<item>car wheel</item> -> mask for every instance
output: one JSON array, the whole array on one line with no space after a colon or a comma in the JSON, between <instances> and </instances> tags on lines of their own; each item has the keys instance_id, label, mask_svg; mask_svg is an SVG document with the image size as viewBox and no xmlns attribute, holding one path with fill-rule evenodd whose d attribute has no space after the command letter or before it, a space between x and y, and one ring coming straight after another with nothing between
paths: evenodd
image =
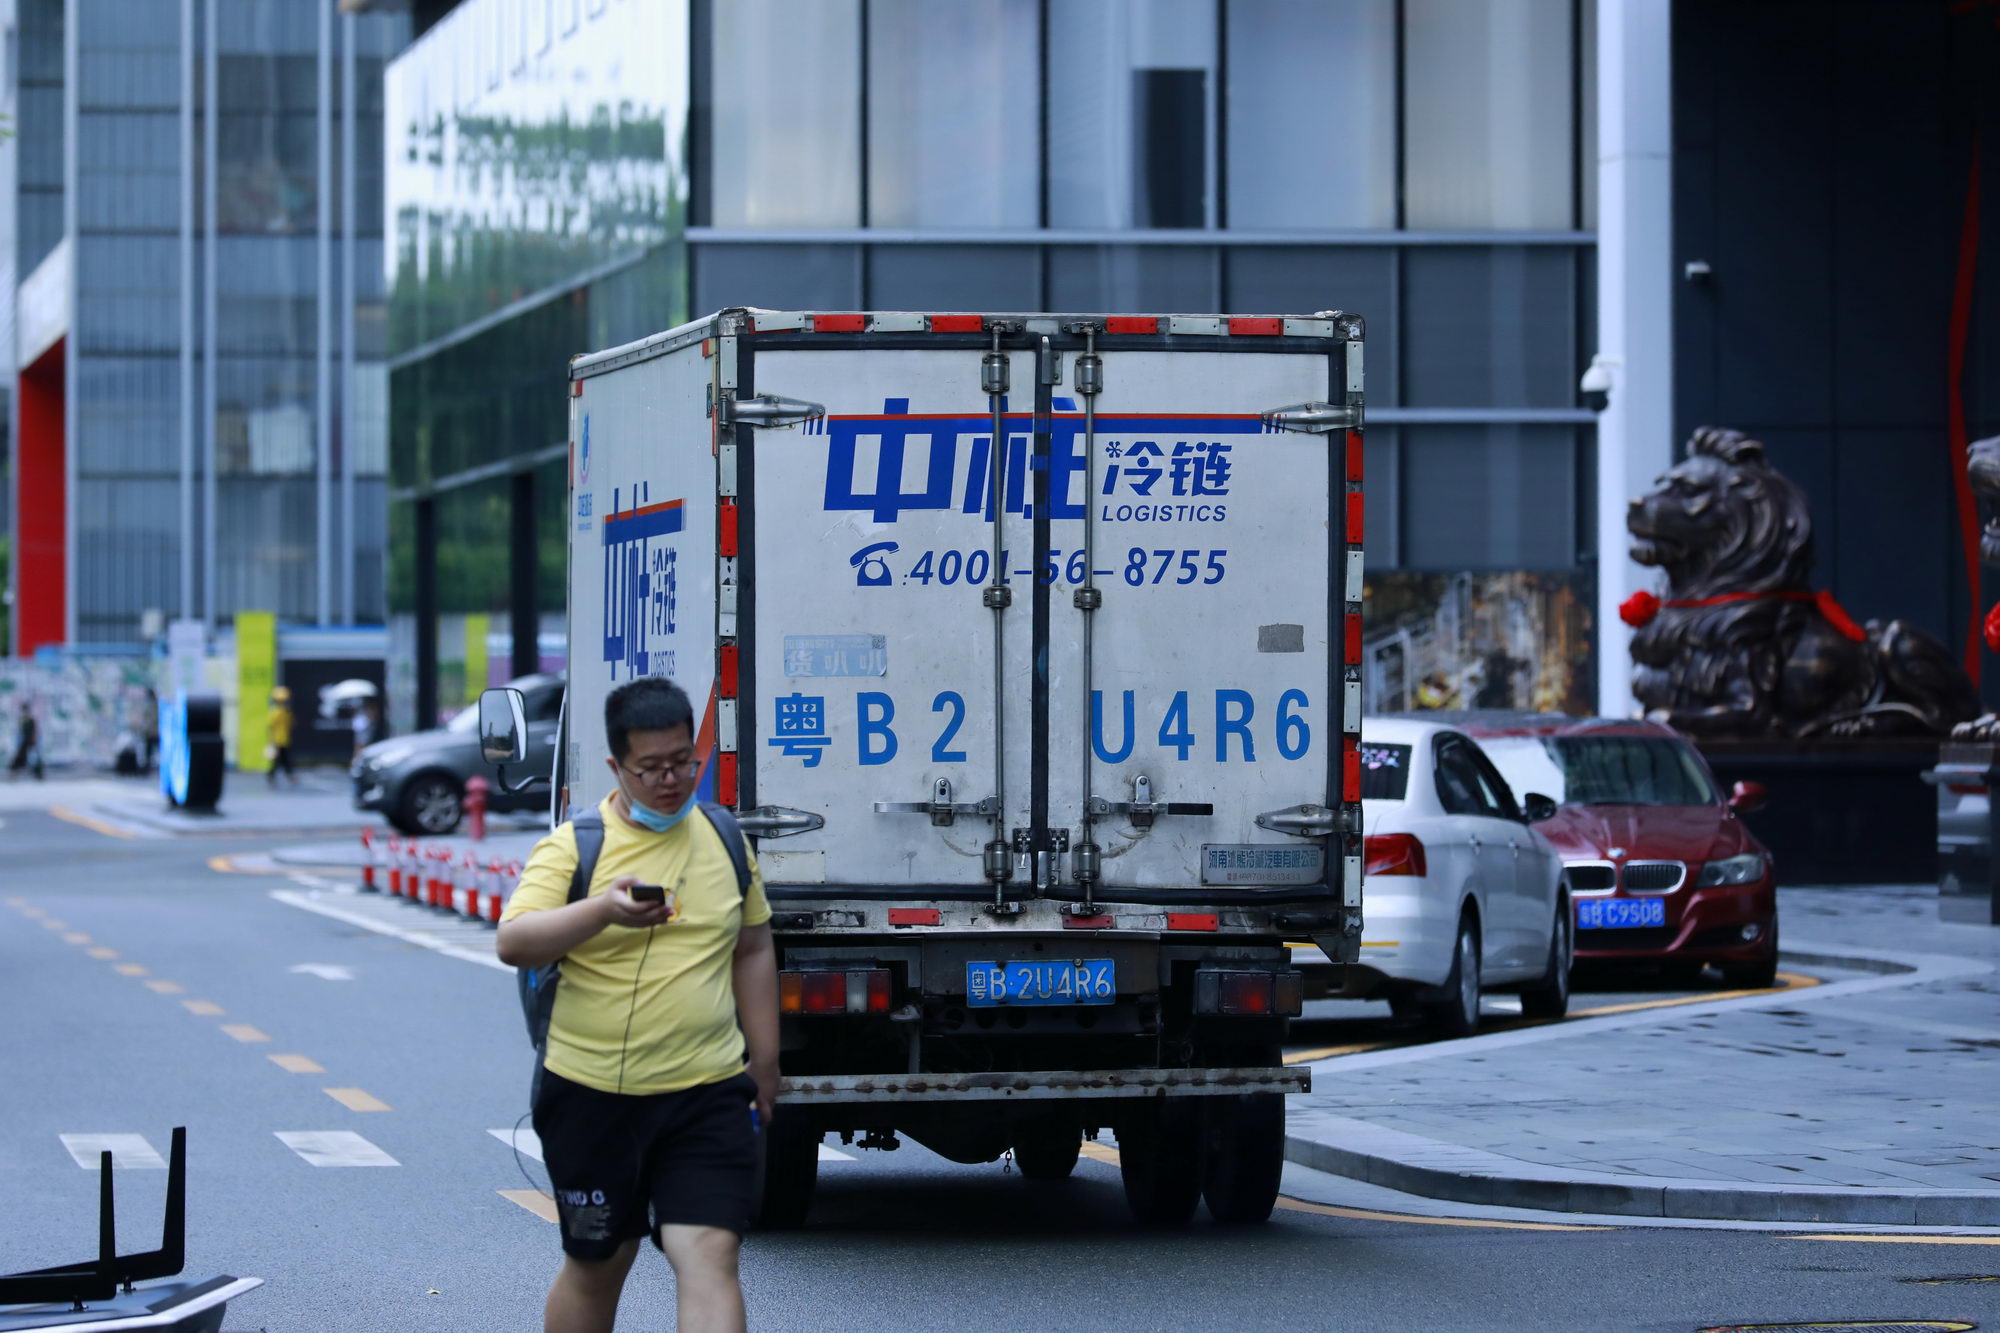
<instances>
[{"instance_id":1,"label":"car wheel","mask_svg":"<svg viewBox=\"0 0 2000 1333\"><path fill-rule=\"evenodd\" d=\"M1081 1134L1074 1124L1022 1126L1015 1134L1012 1146L1015 1164L1025 1179L1039 1182L1062 1181L1072 1174L1080 1154Z\"/></svg>"},{"instance_id":2,"label":"car wheel","mask_svg":"<svg viewBox=\"0 0 2000 1333\"><path fill-rule=\"evenodd\" d=\"M1471 1036L1478 1030L1480 1016L1481 954L1477 920L1469 912L1461 918L1451 971L1443 987L1444 999L1427 1007L1426 1014L1430 1028L1440 1038L1451 1039Z\"/></svg>"},{"instance_id":3,"label":"car wheel","mask_svg":"<svg viewBox=\"0 0 2000 1333\"><path fill-rule=\"evenodd\" d=\"M1568 902L1565 898L1559 904L1551 940L1549 961L1543 977L1536 983L1521 992L1523 1016L1539 1019L1562 1018L1566 1013L1571 993L1572 919Z\"/></svg>"},{"instance_id":4,"label":"car wheel","mask_svg":"<svg viewBox=\"0 0 2000 1333\"><path fill-rule=\"evenodd\" d=\"M406 784L398 802L395 822L404 832L416 835L447 835L459 825L462 812L462 792L456 780L445 774L431 772L417 775Z\"/></svg>"}]
</instances>

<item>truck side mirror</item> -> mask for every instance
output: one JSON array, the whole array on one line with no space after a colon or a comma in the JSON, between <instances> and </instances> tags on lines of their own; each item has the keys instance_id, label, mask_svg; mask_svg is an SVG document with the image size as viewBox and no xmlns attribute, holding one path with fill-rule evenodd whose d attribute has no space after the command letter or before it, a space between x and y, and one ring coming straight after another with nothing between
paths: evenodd
<instances>
[{"instance_id":1,"label":"truck side mirror","mask_svg":"<svg viewBox=\"0 0 2000 1333\"><path fill-rule=\"evenodd\" d=\"M1752 813L1762 808L1767 802L1767 792L1763 785L1752 781L1740 781L1735 783L1727 803L1729 808L1739 813Z\"/></svg>"},{"instance_id":2,"label":"truck side mirror","mask_svg":"<svg viewBox=\"0 0 2000 1333\"><path fill-rule=\"evenodd\" d=\"M1523 810L1526 821L1531 824L1545 821L1554 817L1558 810L1557 803L1551 798L1543 794L1530 792L1524 797Z\"/></svg>"},{"instance_id":3,"label":"truck side mirror","mask_svg":"<svg viewBox=\"0 0 2000 1333\"><path fill-rule=\"evenodd\" d=\"M481 754L485 762L498 766L523 763L527 757L527 727L523 697L519 690L509 688L494 688L483 691L479 699L479 730Z\"/></svg>"}]
</instances>

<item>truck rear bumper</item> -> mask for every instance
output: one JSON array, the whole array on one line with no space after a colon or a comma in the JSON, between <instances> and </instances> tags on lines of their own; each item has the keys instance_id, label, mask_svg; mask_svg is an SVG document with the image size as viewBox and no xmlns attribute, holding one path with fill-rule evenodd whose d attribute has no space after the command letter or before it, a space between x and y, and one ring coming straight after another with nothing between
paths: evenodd
<instances>
[{"instance_id":1,"label":"truck rear bumper","mask_svg":"<svg viewBox=\"0 0 2000 1333\"><path fill-rule=\"evenodd\" d=\"M1248 1093L1300 1093L1310 1091L1310 1069L1280 1066L1196 1069L1165 1068L1104 1071L1051 1071L962 1074L939 1073L802 1076L782 1079L780 1097L783 1104L811 1106L863 1103L1006 1101L1240 1095Z\"/></svg>"}]
</instances>

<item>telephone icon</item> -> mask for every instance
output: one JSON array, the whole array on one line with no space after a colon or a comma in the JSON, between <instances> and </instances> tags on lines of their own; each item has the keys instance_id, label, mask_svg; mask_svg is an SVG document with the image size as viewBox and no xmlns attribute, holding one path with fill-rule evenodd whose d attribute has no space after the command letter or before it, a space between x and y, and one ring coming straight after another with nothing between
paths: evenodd
<instances>
[{"instance_id":1,"label":"telephone icon","mask_svg":"<svg viewBox=\"0 0 2000 1333\"><path fill-rule=\"evenodd\" d=\"M891 541L872 543L850 556L850 564L857 568L856 587L886 587L891 585L892 577L884 558L885 554L897 552L900 548L898 543Z\"/></svg>"}]
</instances>

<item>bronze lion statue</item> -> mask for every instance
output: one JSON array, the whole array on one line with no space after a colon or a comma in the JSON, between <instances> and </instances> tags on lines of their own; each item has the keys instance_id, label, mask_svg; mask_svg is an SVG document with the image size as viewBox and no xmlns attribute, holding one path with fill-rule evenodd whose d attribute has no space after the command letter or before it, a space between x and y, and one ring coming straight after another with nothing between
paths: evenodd
<instances>
[{"instance_id":1,"label":"bronze lion statue","mask_svg":"<svg viewBox=\"0 0 2000 1333\"><path fill-rule=\"evenodd\" d=\"M1973 441L1968 447L1968 481L1983 520L1979 552L1981 563L1989 568L2000 567L2000 436ZM1962 723L1952 731L1954 739L1974 741L2000 741L2000 718L1989 712L1975 721ZM1984 640L1990 650L2000 652L2000 604L1996 604L1988 614L1982 627Z\"/></svg>"},{"instance_id":2,"label":"bronze lion statue","mask_svg":"<svg viewBox=\"0 0 2000 1333\"><path fill-rule=\"evenodd\" d=\"M1696 737L1940 736L1981 711L1970 681L1938 640L1902 620L1857 626L1829 595L1809 590L1814 541L1810 516L1800 488L1768 465L1763 444L1736 431L1703 427L1689 441L1688 457L1665 474L1652 492L1631 502L1627 518L1633 560L1664 572L1667 594L1637 593L1620 611L1633 627L1634 691L1648 716Z\"/></svg>"}]
</instances>

